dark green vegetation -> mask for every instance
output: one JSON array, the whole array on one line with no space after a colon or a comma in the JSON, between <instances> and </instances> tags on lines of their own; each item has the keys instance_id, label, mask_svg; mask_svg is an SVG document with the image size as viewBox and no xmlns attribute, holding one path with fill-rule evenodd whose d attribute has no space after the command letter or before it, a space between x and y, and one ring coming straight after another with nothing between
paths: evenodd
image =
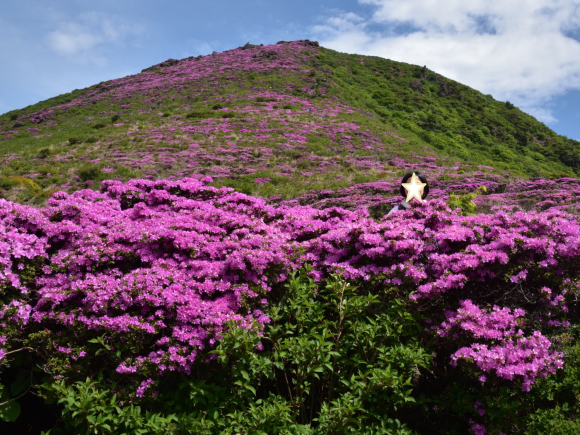
<instances>
[{"instance_id":1,"label":"dark green vegetation","mask_svg":"<svg viewBox=\"0 0 580 435\"><path fill-rule=\"evenodd\" d=\"M533 176L545 176L560 172L571 176L580 175L580 142L559 135L531 116L523 112L510 103L497 101L490 95L485 95L475 90L422 67L376 57L344 54L323 48L318 56L320 63L328 69L316 73L317 83L353 106L372 110L385 122L406 130L402 137L417 136L421 142L429 144L443 154L458 157L466 161L507 169L514 174Z\"/></svg>"},{"instance_id":2,"label":"dark green vegetation","mask_svg":"<svg viewBox=\"0 0 580 435\"><path fill-rule=\"evenodd\" d=\"M480 403L488 422L487 433L498 434L510 427L510 433L576 435L580 430L578 411L580 404L580 369L572 363L557 374L539 382L530 393L520 392L508 383L482 384L473 379L470 369L451 371L448 363L428 349L433 343L417 341L425 319L415 310L408 311L406 298L394 288L386 292L365 292L337 276L316 284L307 276L308 268L295 272L267 313L271 318L262 335L231 323L231 329L211 354L217 361L200 361L191 376L170 373L152 381L150 393L136 405L127 404L124 391L101 374L73 384L44 382L37 370L30 371L31 359L21 355L1 377L14 379L9 388L15 396L35 382L39 397L29 396L18 423L3 425L16 433L38 433L42 429L53 428L44 434L111 434L261 434L382 434L387 435L440 434L457 435L471 433L469 421L477 416L473 403ZM106 358L114 358L116 350L101 339L94 339L93 347ZM577 360L580 355L580 344L568 346L569 359ZM20 404L12 402L17 408L0 408L4 419L20 410ZM4 390L3 399L11 396Z\"/></svg>"},{"instance_id":3,"label":"dark green vegetation","mask_svg":"<svg viewBox=\"0 0 580 435\"><path fill-rule=\"evenodd\" d=\"M218 364L201 363L196 376L179 378L173 377L163 380L160 395L150 401L158 415L149 415L126 407L120 416L103 387L103 379L83 382L71 387L58 386L45 394L58 396L65 409L63 428L65 433L139 433L139 429L155 429L160 433L222 434L335 433L383 434L396 433L412 433L396 417L417 406L411 396L413 379L419 378L419 367L426 367L430 359L412 335L419 326L416 319L404 309L403 303L393 298L382 304L375 295L358 296L356 289L345 281L335 277L320 289L304 274L296 275L290 281L282 298L271 310L271 322L262 338L255 332L233 327L214 352ZM254 349L264 343L264 351L256 353Z\"/></svg>"}]
</instances>

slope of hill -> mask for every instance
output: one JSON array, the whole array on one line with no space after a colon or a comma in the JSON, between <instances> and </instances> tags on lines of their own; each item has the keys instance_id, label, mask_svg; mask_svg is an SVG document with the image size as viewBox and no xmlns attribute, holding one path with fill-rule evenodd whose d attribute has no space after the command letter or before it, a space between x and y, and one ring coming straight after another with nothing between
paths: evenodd
<instances>
[{"instance_id":1,"label":"slope of hill","mask_svg":"<svg viewBox=\"0 0 580 435\"><path fill-rule=\"evenodd\" d=\"M0 117L1 195L34 206L0 198L0 433L203 434L494 434L579 433L580 385L579 361L580 229L578 143L558 136L520 111L421 68L380 59L335 53L307 40L262 47L249 45L209 56L167 61L136 74L61 96ZM400 176L410 169L423 171L430 181L430 199L384 218L398 197ZM484 185L475 210L471 194Z\"/></svg>"},{"instance_id":2,"label":"slope of hill","mask_svg":"<svg viewBox=\"0 0 580 435\"><path fill-rule=\"evenodd\" d=\"M333 67L338 86L336 93L351 104L365 106L375 112L386 122L414 133L420 138L437 149L471 162L477 162L507 169L511 172L529 175L549 175L550 171L562 171L569 175L580 174L580 142L560 136L509 102L500 102L471 88L448 79L426 68L374 57L341 54L324 49L319 58L322 63Z\"/></svg>"},{"instance_id":3,"label":"slope of hill","mask_svg":"<svg viewBox=\"0 0 580 435\"><path fill-rule=\"evenodd\" d=\"M459 186L497 183L490 193L506 190L503 184L514 185L531 176L549 178L574 177L580 174L580 143L562 137L508 103L502 103L420 67L374 57L341 54L309 41L295 41L266 46L248 45L213 55L166 61L131 76L113 80L67 94L0 116L0 151L3 164L0 185L4 198L41 203L56 190L71 191L89 187L97 188L101 180L138 178L153 179L212 176L216 186L227 185L243 192L276 200L288 200L318 190L337 191L360 183L395 182L409 169L421 168L444 195ZM527 194L516 199L530 203L542 200ZM378 189L393 194L397 188L390 184Z\"/></svg>"}]
</instances>

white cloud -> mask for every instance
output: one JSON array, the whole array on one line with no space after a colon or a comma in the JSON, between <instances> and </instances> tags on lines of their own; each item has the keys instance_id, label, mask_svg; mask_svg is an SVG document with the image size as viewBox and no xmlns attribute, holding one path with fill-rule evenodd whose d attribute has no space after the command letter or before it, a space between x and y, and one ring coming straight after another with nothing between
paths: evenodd
<instances>
[{"instance_id":1,"label":"white cloud","mask_svg":"<svg viewBox=\"0 0 580 435\"><path fill-rule=\"evenodd\" d=\"M82 14L75 18L67 17L61 17L55 25L56 29L49 32L46 36L46 43L54 52L75 62L84 64L92 63L103 66L108 62L103 52L105 47L124 43L128 39L140 36L144 31L141 27L127 22L121 18L94 12Z\"/></svg>"},{"instance_id":2,"label":"white cloud","mask_svg":"<svg viewBox=\"0 0 580 435\"><path fill-rule=\"evenodd\" d=\"M78 53L92 48L98 44L104 42L104 38L100 35L91 33L82 27L76 24L69 24L58 30L48 33L48 42L52 49L62 55L74 55Z\"/></svg>"},{"instance_id":3,"label":"white cloud","mask_svg":"<svg viewBox=\"0 0 580 435\"><path fill-rule=\"evenodd\" d=\"M377 56L414 64L422 65L501 100L509 100L546 123L555 121L549 110L545 108L550 99L570 89L580 89L580 42L566 35L578 32L580 25L580 1L576 0L381 0L357 0L362 4L374 6L374 13L369 18L351 13L343 13L329 18L321 25L315 26L312 30L322 45L339 51Z\"/></svg>"},{"instance_id":4,"label":"white cloud","mask_svg":"<svg viewBox=\"0 0 580 435\"><path fill-rule=\"evenodd\" d=\"M559 120L553 116L552 111L548 108L539 107L533 106L528 107L521 107L522 110L545 123L550 124L555 124L559 123Z\"/></svg>"},{"instance_id":5,"label":"white cloud","mask_svg":"<svg viewBox=\"0 0 580 435\"><path fill-rule=\"evenodd\" d=\"M219 51L215 48L219 43L215 41L208 42L197 39L188 39L186 44L187 50L182 52L182 57L202 55L206 55L210 54L214 51Z\"/></svg>"}]
</instances>

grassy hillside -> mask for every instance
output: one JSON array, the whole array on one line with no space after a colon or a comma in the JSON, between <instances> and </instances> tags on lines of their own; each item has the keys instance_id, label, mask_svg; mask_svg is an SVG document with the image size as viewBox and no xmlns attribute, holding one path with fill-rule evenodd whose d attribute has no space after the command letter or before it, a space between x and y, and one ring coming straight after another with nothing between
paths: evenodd
<instances>
[{"instance_id":1,"label":"grassy hillside","mask_svg":"<svg viewBox=\"0 0 580 435\"><path fill-rule=\"evenodd\" d=\"M339 54L307 40L264 46L249 45L213 55L162 62L137 74L79 90L0 117L0 195L13 201L0 200L0 433L221 435L306 434L316 435L513 434L578 434L580 401L580 310L580 186L577 143L560 137L521 111L419 67L376 58ZM385 217L399 198L401 174L420 169L429 179L429 199Z\"/></svg>"},{"instance_id":2,"label":"grassy hillside","mask_svg":"<svg viewBox=\"0 0 580 435\"><path fill-rule=\"evenodd\" d=\"M1 195L16 201L41 203L56 190L74 191L83 188L97 188L103 179L127 180L131 178L155 179L212 176L216 186L225 185L256 196L289 201L313 190L338 190L366 182L396 182L408 170L419 167L444 190L450 185L482 183L491 180L523 181L531 176L547 178L576 177L580 174L580 143L560 136L510 104L500 102L421 67L375 57L341 54L307 40L264 46L248 46L210 55L163 62L135 75L105 82L0 116Z\"/></svg>"},{"instance_id":3,"label":"grassy hillside","mask_svg":"<svg viewBox=\"0 0 580 435\"><path fill-rule=\"evenodd\" d=\"M322 65L330 67L332 71L332 92L351 105L370 109L386 123L406 130L403 137L412 137L411 132L444 154L456 156L466 161L492 165L524 175L547 176L559 172L569 175L580 174L580 142L558 135L536 119L520 110L509 102L500 102L471 88L446 78L426 68L381 58L338 53L332 50L322 49L318 57Z\"/></svg>"}]
</instances>

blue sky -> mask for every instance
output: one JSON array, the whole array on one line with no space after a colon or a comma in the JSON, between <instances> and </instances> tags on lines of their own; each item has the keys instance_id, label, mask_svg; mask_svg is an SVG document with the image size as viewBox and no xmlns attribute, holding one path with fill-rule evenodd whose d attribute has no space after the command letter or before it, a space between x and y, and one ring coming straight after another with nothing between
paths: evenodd
<instances>
[{"instance_id":1,"label":"blue sky","mask_svg":"<svg viewBox=\"0 0 580 435\"><path fill-rule=\"evenodd\" d=\"M58 0L50 2L35 0L5 1L0 11L0 113L25 106L69 91L137 72L169 58L180 58L230 49L248 42L270 44L282 40L311 39L338 51L371 55L422 65L503 101L508 100L535 116L559 133L580 141L580 0L295 0L291 1L269 0L160 1L140 0Z\"/></svg>"}]
</instances>

